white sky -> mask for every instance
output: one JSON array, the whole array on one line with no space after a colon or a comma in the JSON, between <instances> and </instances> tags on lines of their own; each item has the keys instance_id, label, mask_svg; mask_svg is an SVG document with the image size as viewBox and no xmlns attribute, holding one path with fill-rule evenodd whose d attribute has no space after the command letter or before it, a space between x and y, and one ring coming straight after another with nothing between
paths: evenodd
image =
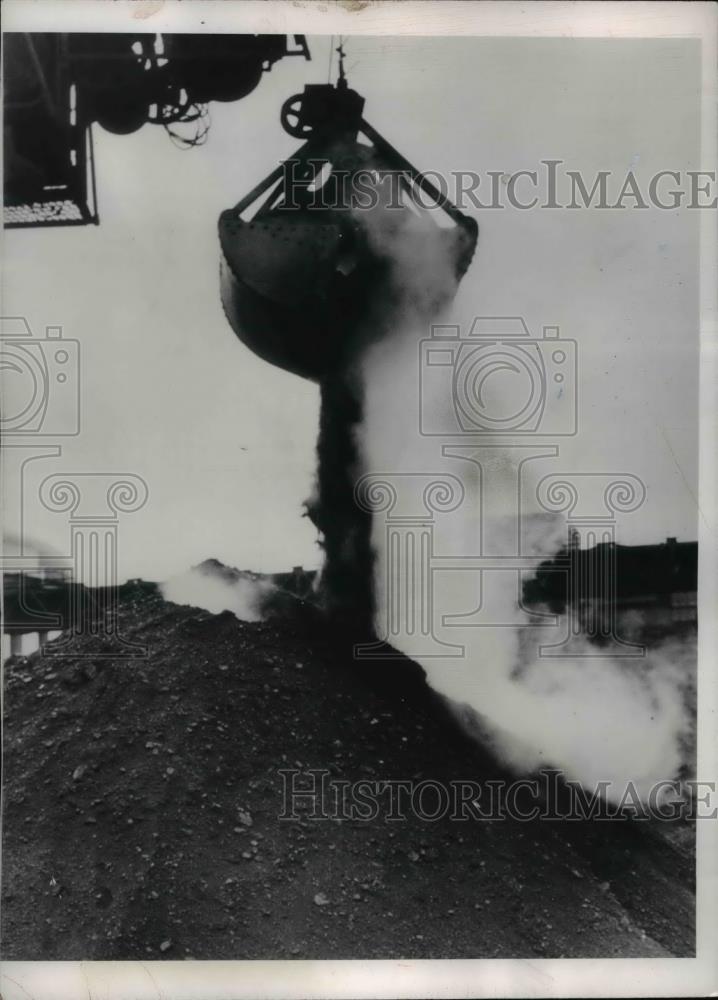
<instances>
[{"instance_id":1,"label":"white sky","mask_svg":"<svg viewBox=\"0 0 718 1000\"><path fill-rule=\"evenodd\" d=\"M35 462L27 471L26 534L56 550L67 550L68 521L34 503L36 484L51 472L110 471L138 473L150 487L147 507L121 520L120 575L162 579L212 555L238 567L270 571L319 562L312 528L300 511L313 479L318 403L317 387L257 360L235 337L221 312L218 290L217 217L299 145L282 131L278 118L281 102L308 82L326 81L329 39L309 39L313 62L290 58L276 65L251 96L236 104L212 105L212 128L206 146L182 153L161 130L149 125L133 136L116 137L94 128L101 226L51 231L6 232L3 315L25 315L38 335L49 323L82 342L82 435L64 441L62 457ZM562 470L633 472L645 481L649 494L641 515L624 520L620 542L660 541L668 534L695 539L697 462L698 211L516 211L477 212L481 228L479 252L461 290L463 309L483 315L523 315L533 331L548 323L579 342L581 435L562 446ZM563 159L567 169L611 170L621 177L631 168L645 183L655 171L699 169L698 44L685 41L352 37L346 44L350 83L367 98L365 117L419 168L443 171L538 169L541 158ZM9 466L5 483L10 525L17 510L18 485Z\"/></svg>"}]
</instances>

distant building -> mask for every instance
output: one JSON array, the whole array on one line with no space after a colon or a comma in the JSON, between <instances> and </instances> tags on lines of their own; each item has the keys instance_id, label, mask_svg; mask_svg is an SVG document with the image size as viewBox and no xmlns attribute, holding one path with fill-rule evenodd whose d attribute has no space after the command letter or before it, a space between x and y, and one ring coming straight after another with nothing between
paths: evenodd
<instances>
[{"instance_id":1,"label":"distant building","mask_svg":"<svg viewBox=\"0 0 718 1000\"><path fill-rule=\"evenodd\" d=\"M623 546L612 543L603 543L583 551L571 543L557 557L542 564L533 578L524 585L524 600L527 605L545 604L555 611L563 611L568 603L578 608L581 617L600 619L607 616L610 608L614 608L618 619L640 618L642 625L663 625L697 622L697 588L698 542L680 542L670 536L663 544L636 546Z\"/></svg>"}]
</instances>

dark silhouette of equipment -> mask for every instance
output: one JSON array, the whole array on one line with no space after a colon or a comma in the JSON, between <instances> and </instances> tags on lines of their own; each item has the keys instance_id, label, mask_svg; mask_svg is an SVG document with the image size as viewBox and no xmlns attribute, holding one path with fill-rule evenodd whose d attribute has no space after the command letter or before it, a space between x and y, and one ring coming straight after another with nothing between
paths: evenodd
<instances>
[{"instance_id":1,"label":"dark silhouette of equipment","mask_svg":"<svg viewBox=\"0 0 718 1000\"><path fill-rule=\"evenodd\" d=\"M364 98L348 87L341 66L337 85L306 85L303 94L290 97L281 108L281 122L289 135L307 140L291 159L280 165L233 208L223 212L219 219L221 291L225 312L238 338L267 361L317 382L328 372L342 367L355 344L355 332L367 320L367 303L376 301L389 263L364 223L370 213L387 213L382 228L399 232L407 214L428 220L441 214L453 226L441 228L432 220L430 224L444 242L458 282L471 262L479 232L476 221L462 214L442 193L363 119Z\"/></svg>"},{"instance_id":2,"label":"dark silhouette of equipment","mask_svg":"<svg viewBox=\"0 0 718 1000\"><path fill-rule=\"evenodd\" d=\"M182 35L75 33L9 33L4 34L4 187L5 225L9 227L86 224L99 222L96 200L91 126L94 122L113 134L128 135L148 123L164 126L177 143L188 146L200 144L208 129L207 105L213 101L236 101L248 95L274 63L288 55L310 56L304 36L294 35L293 48L285 35Z\"/></svg>"}]
</instances>

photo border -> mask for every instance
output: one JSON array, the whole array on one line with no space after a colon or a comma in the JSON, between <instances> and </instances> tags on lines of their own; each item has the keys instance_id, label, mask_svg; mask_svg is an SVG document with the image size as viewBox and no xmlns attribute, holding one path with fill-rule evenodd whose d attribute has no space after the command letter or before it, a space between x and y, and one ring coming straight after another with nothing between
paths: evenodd
<instances>
[{"instance_id":1,"label":"photo border","mask_svg":"<svg viewBox=\"0 0 718 1000\"><path fill-rule=\"evenodd\" d=\"M139 1000L161 996L163 1000L331 997L605 997L717 995L718 985L718 822L697 822L697 953L692 959L568 959L336 961L228 961L4 962L0 976L3 1000L75 1000L82 996L112 1000ZM700 38L702 55L701 170L715 170L718 161L715 121L718 7L709 2L581 3L545 2L519 3L388 0L301 0L246 0L230 4L222 0L4 0L4 31L143 31L392 35L568 37ZM718 266L716 214L705 210L700 217L701 338L700 353L700 451L698 519L699 561L698 616L698 777L712 781L718 774L718 698L716 609L718 605L718 549L715 524L718 496L717 454L718 354L716 273Z\"/></svg>"}]
</instances>

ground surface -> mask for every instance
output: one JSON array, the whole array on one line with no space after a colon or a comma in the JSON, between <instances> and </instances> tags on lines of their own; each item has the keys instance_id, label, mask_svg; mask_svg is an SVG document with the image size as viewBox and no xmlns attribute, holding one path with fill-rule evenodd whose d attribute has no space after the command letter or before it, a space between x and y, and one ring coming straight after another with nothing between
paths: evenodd
<instances>
[{"instance_id":1,"label":"ground surface","mask_svg":"<svg viewBox=\"0 0 718 1000\"><path fill-rule=\"evenodd\" d=\"M234 618L165 604L157 595L140 595L122 606L121 631L150 649L147 661L93 659L91 640L73 639L74 658L16 660L6 667L2 955L9 959L551 957L690 955L695 945L692 858L640 824L385 821L278 821L282 806L281 768L328 768L338 779L482 779L497 773L493 761L461 734L414 664L352 665L311 621L243 623Z\"/></svg>"}]
</instances>

